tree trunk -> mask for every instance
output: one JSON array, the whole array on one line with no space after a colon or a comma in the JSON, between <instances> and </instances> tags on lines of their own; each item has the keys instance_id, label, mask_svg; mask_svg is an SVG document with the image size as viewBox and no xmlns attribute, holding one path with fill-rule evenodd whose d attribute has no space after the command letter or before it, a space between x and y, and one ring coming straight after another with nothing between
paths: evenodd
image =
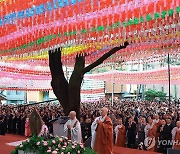
<instances>
[{"instance_id":1,"label":"tree trunk","mask_svg":"<svg viewBox=\"0 0 180 154\"><path fill-rule=\"evenodd\" d=\"M74 67L74 69L70 78L69 83L67 81L64 75L62 64L60 57L61 57L61 53L60 49L56 49L55 51L49 51L49 64L51 72L52 78L51 84L53 91L55 95L59 101L63 108L63 110L66 116L70 114L68 113L71 111L76 111L78 119L80 116L80 95L81 85L83 78L82 70L84 69L85 65L85 58L82 56L77 56L76 59Z\"/></svg>"},{"instance_id":2,"label":"tree trunk","mask_svg":"<svg viewBox=\"0 0 180 154\"><path fill-rule=\"evenodd\" d=\"M74 69L71 76L69 81L68 96L68 102L64 109L64 111L66 115L71 111L76 111L77 117L78 118L80 118L80 104L81 100L80 97L81 85L83 78L82 70L84 69L85 65L85 58L83 56L80 56L76 57L76 59Z\"/></svg>"},{"instance_id":3,"label":"tree trunk","mask_svg":"<svg viewBox=\"0 0 180 154\"><path fill-rule=\"evenodd\" d=\"M54 93L57 98L61 104L63 108L66 108L68 101L68 83L64 75L63 68L62 69L61 54L61 50L59 48L54 51L49 51L49 64L52 78L51 85Z\"/></svg>"},{"instance_id":4,"label":"tree trunk","mask_svg":"<svg viewBox=\"0 0 180 154\"><path fill-rule=\"evenodd\" d=\"M51 84L53 91L63 108L65 115L68 115L70 111L76 111L78 120L80 117L80 104L81 100L80 98L81 84L83 80L84 74L99 65L105 60L113 54L119 50L124 48L128 45L127 41L124 46L116 47L111 50L98 59L98 60L86 67L85 66L85 56L79 56L81 55L76 56L75 62L74 69L70 78L69 82L69 84L64 75L61 58L61 48L54 49L56 50L54 51L50 50L49 53L49 65L51 73L52 79Z\"/></svg>"}]
</instances>

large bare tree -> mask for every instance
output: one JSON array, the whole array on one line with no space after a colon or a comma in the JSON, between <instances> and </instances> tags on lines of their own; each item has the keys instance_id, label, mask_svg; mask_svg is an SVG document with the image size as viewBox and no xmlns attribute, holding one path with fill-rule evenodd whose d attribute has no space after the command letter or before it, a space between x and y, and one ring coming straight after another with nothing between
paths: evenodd
<instances>
[{"instance_id":1,"label":"large bare tree","mask_svg":"<svg viewBox=\"0 0 180 154\"><path fill-rule=\"evenodd\" d=\"M49 63L52 79L51 84L53 91L63 108L65 115L68 115L71 110L76 111L77 115L78 118L80 114L80 98L81 84L85 73L89 72L91 70L105 61L105 60L118 51L127 47L129 42L125 42L123 46L117 47L115 47L108 52L106 53L97 60L91 64L87 66L85 66L85 56L80 55L76 56L74 67L74 69L68 83L65 77L63 70L63 65L61 59L61 48L58 48L54 50L56 51L49 50Z\"/></svg>"}]
</instances>

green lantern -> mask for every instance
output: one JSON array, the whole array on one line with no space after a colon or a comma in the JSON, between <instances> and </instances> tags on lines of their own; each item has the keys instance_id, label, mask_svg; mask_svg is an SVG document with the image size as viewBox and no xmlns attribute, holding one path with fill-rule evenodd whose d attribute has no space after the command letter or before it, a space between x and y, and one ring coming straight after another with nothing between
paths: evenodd
<instances>
[{"instance_id":1,"label":"green lantern","mask_svg":"<svg viewBox=\"0 0 180 154\"><path fill-rule=\"evenodd\" d=\"M128 23L128 27L129 26L133 24L133 20L131 19L129 19Z\"/></svg>"},{"instance_id":2,"label":"green lantern","mask_svg":"<svg viewBox=\"0 0 180 154\"><path fill-rule=\"evenodd\" d=\"M176 13L179 14L180 12L180 7L179 5L176 9Z\"/></svg>"},{"instance_id":3,"label":"green lantern","mask_svg":"<svg viewBox=\"0 0 180 154\"><path fill-rule=\"evenodd\" d=\"M150 21L152 19L151 14L148 14L146 17L146 21Z\"/></svg>"},{"instance_id":4,"label":"green lantern","mask_svg":"<svg viewBox=\"0 0 180 154\"><path fill-rule=\"evenodd\" d=\"M162 16L161 14L162 18L166 18L165 17L167 13L166 11L162 11Z\"/></svg>"},{"instance_id":5,"label":"green lantern","mask_svg":"<svg viewBox=\"0 0 180 154\"><path fill-rule=\"evenodd\" d=\"M138 18L134 18L134 24L137 24L135 25L139 24L139 19Z\"/></svg>"},{"instance_id":6,"label":"green lantern","mask_svg":"<svg viewBox=\"0 0 180 154\"><path fill-rule=\"evenodd\" d=\"M156 12L154 15L154 19L157 20L160 16L159 12Z\"/></svg>"},{"instance_id":7,"label":"green lantern","mask_svg":"<svg viewBox=\"0 0 180 154\"><path fill-rule=\"evenodd\" d=\"M144 17L142 17L144 16L140 17L140 22L143 23L144 21Z\"/></svg>"},{"instance_id":8,"label":"green lantern","mask_svg":"<svg viewBox=\"0 0 180 154\"><path fill-rule=\"evenodd\" d=\"M171 9L168 11L168 15L171 16L173 15L174 11L175 10Z\"/></svg>"}]
</instances>

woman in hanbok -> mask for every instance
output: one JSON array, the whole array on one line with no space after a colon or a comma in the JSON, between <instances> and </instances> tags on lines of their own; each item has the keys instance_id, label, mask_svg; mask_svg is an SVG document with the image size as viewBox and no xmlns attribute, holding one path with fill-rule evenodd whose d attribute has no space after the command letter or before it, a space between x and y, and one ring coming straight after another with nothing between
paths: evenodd
<instances>
[{"instance_id":1,"label":"woman in hanbok","mask_svg":"<svg viewBox=\"0 0 180 154\"><path fill-rule=\"evenodd\" d=\"M29 121L29 117L26 118L25 127L25 135L26 137L30 137L32 134L31 133Z\"/></svg>"}]
</instances>

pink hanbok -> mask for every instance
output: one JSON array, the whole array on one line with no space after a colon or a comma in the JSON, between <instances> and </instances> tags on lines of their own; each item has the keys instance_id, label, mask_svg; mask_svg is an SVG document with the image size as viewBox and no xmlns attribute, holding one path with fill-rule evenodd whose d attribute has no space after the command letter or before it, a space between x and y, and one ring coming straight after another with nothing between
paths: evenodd
<instances>
[{"instance_id":1,"label":"pink hanbok","mask_svg":"<svg viewBox=\"0 0 180 154\"><path fill-rule=\"evenodd\" d=\"M29 118L26 118L25 127L25 136L30 137L32 135L31 132L29 122Z\"/></svg>"}]
</instances>

